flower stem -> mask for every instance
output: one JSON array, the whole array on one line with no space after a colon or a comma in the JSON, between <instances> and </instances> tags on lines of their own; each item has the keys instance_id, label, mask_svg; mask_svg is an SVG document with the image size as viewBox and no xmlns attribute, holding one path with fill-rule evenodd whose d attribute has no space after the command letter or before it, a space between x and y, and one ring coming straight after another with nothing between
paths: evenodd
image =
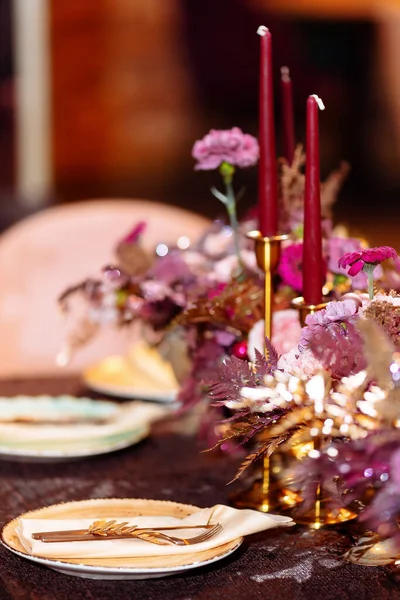
<instances>
[{"instance_id":1,"label":"flower stem","mask_svg":"<svg viewBox=\"0 0 400 600\"><path fill-rule=\"evenodd\" d=\"M377 263L373 264L374 263L365 263L363 269L367 274L368 280L368 289L369 299L373 301L374 295L374 278L373 274Z\"/></svg>"},{"instance_id":2,"label":"flower stem","mask_svg":"<svg viewBox=\"0 0 400 600\"><path fill-rule=\"evenodd\" d=\"M239 271L243 273L244 267L242 260L240 251L239 234L239 226L237 218L236 207L236 201L232 183L232 178L224 177L224 181L226 188L226 207L229 219L233 234L235 250L238 260Z\"/></svg>"},{"instance_id":3,"label":"flower stem","mask_svg":"<svg viewBox=\"0 0 400 600\"><path fill-rule=\"evenodd\" d=\"M368 273L368 288L369 298L371 301L374 297L374 284L373 273L371 272L372 273Z\"/></svg>"}]
</instances>

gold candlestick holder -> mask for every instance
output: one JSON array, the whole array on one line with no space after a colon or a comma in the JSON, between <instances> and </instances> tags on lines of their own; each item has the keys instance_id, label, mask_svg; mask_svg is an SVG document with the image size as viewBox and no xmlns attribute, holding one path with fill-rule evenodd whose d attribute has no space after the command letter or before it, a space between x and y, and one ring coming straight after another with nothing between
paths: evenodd
<instances>
[{"instance_id":1,"label":"gold candlestick holder","mask_svg":"<svg viewBox=\"0 0 400 600\"><path fill-rule=\"evenodd\" d=\"M274 295L272 277L276 270L279 263L281 247L281 243L290 237L284 234L280 235L265 237L258 231L251 231L246 236L255 243L255 251L257 263L260 269L264 272L265 278L265 307L264 311L265 327L265 338L271 339L272 335L272 319ZM240 508L251 508L263 512L268 512L278 504L277 487L272 484L271 480L273 473L272 457L264 457L262 467L258 477L253 481L249 488L234 495L231 499L234 505ZM268 349L265 348L266 359L268 357Z\"/></svg>"},{"instance_id":2,"label":"gold candlestick holder","mask_svg":"<svg viewBox=\"0 0 400 600\"><path fill-rule=\"evenodd\" d=\"M265 237L258 231L250 231L247 235L248 238L254 241L256 258L258 266L264 273L265 277L265 337L271 339L272 333L272 318L274 294L272 282L272 277L276 270L280 259L281 243L289 238L287 234Z\"/></svg>"}]
</instances>

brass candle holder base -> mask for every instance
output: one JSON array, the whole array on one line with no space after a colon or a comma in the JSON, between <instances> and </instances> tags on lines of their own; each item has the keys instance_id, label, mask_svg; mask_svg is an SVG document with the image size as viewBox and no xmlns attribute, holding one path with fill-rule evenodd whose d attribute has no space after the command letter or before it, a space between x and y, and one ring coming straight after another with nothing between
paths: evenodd
<instances>
[{"instance_id":1,"label":"brass candle holder base","mask_svg":"<svg viewBox=\"0 0 400 600\"><path fill-rule=\"evenodd\" d=\"M322 302L318 304L306 304L303 297L298 297L293 299L291 303L292 308L298 310L299 314L300 323L303 328L306 324L305 321L307 316L325 308L330 300L325 297Z\"/></svg>"},{"instance_id":2,"label":"brass candle holder base","mask_svg":"<svg viewBox=\"0 0 400 600\"><path fill-rule=\"evenodd\" d=\"M325 490L319 481L315 493L315 497L312 508L306 512L302 513L297 511L292 515L296 523L307 526L311 529L318 530L329 526L336 525L355 519L358 515L347 508L334 508L329 505L329 490ZM308 455L311 450L320 452L324 441L320 432L319 434L307 441L302 449L297 448L298 455L301 456L300 460L304 460L305 456ZM300 493L298 499L302 501Z\"/></svg>"},{"instance_id":3,"label":"brass candle holder base","mask_svg":"<svg viewBox=\"0 0 400 600\"><path fill-rule=\"evenodd\" d=\"M264 457L260 475L252 483L250 487L242 491L236 493L231 496L230 499L233 505L238 508L248 508L266 513L270 512L275 509L279 505L279 501L271 483L271 477L272 473L271 464L271 459L268 457Z\"/></svg>"},{"instance_id":4,"label":"brass candle holder base","mask_svg":"<svg viewBox=\"0 0 400 600\"><path fill-rule=\"evenodd\" d=\"M324 506L324 500L323 493L317 490L317 496L313 508L307 513L303 515L292 515L297 524L304 525L311 529L318 530L327 527L344 523L355 519L359 515L345 508L334 509Z\"/></svg>"}]
</instances>

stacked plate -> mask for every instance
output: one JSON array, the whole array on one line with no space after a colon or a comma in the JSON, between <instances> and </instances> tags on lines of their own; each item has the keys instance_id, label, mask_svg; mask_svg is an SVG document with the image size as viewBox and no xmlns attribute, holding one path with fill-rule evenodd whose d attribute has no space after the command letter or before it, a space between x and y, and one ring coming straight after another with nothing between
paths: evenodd
<instances>
[{"instance_id":1,"label":"stacked plate","mask_svg":"<svg viewBox=\"0 0 400 600\"><path fill-rule=\"evenodd\" d=\"M110 452L135 444L147 436L152 421L165 415L167 407L137 401L121 404L103 400L93 400L89 398L78 398L64 395L56 397L51 396L0 398L0 458L28 460L65 460Z\"/></svg>"}]
</instances>

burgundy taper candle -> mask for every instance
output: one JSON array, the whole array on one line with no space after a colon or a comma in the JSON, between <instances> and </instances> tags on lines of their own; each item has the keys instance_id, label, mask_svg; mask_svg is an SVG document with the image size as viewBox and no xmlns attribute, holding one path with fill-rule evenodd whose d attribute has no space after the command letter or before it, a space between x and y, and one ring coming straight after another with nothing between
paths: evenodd
<instances>
[{"instance_id":1,"label":"burgundy taper candle","mask_svg":"<svg viewBox=\"0 0 400 600\"><path fill-rule=\"evenodd\" d=\"M281 88L282 108L283 130L283 142L284 156L289 164L292 164L295 148L294 114L293 107L293 99L292 82L290 76L289 67L281 67Z\"/></svg>"},{"instance_id":2,"label":"burgundy taper candle","mask_svg":"<svg viewBox=\"0 0 400 600\"><path fill-rule=\"evenodd\" d=\"M324 105L318 96L312 94L307 101L306 143L305 195L304 200L304 230L303 253L303 297L306 304L319 304L322 300L323 270L322 247L321 218L320 175L319 134L319 118L318 111L324 109Z\"/></svg>"},{"instance_id":3,"label":"burgundy taper candle","mask_svg":"<svg viewBox=\"0 0 400 600\"><path fill-rule=\"evenodd\" d=\"M272 52L272 37L267 27L261 26L257 32L260 36L260 78L259 101L259 144L260 148L259 163L259 228L263 236L272 236L277 234L278 224L278 204L277 165L275 145L275 137L273 95Z\"/></svg>"}]
</instances>

